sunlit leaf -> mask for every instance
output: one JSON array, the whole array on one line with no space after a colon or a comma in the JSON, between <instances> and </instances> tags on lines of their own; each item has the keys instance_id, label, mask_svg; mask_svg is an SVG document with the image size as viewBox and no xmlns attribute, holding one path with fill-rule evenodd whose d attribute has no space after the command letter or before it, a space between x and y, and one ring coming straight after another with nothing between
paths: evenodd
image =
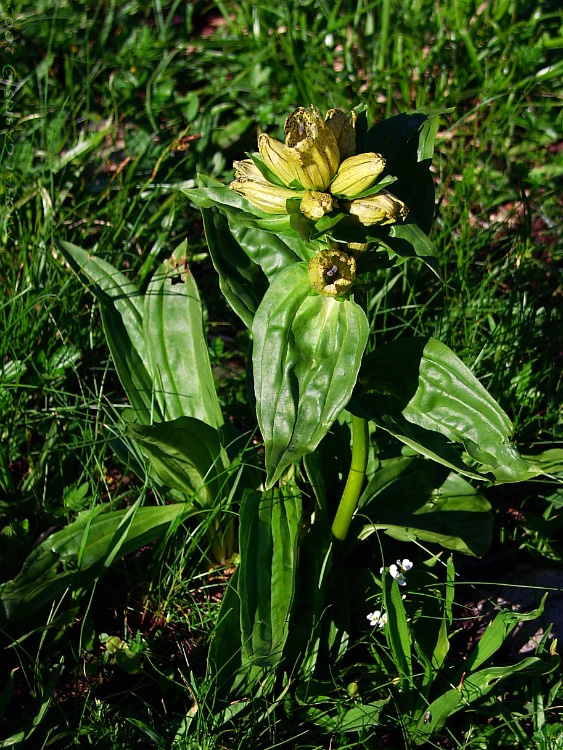
<instances>
[{"instance_id":1,"label":"sunlit leaf","mask_svg":"<svg viewBox=\"0 0 563 750\"><path fill-rule=\"evenodd\" d=\"M184 496L194 496L200 504L209 505L219 495L226 480L225 470L228 465L228 460L222 447L218 431L200 420L189 417L182 417L175 420L149 425L127 424L126 433L139 444L147 457L156 476L165 486L177 491Z\"/></svg>"},{"instance_id":2,"label":"sunlit leaf","mask_svg":"<svg viewBox=\"0 0 563 750\"><path fill-rule=\"evenodd\" d=\"M252 329L254 341L253 366L255 385L257 418L265 441L267 478L269 487L278 479L285 468L309 452L313 451L350 398L368 336L368 321L360 307L350 300L341 300L312 293L306 265L296 264L281 272L269 288L256 314Z\"/></svg>"},{"instance_id":3,"label":"sunlit leaf","mask_svg":"<svg viewBox=\"0 0 563 750\"><path fill-rule=\"evenodd\" d=\"M138 419L146 423L163 418L154 396L154 384L150 373L143 331L143 300L140 291L126 277L107 262L68 242L60 241L59 245L62 253L72 268L99 301L106 338L120 380Z\"/></svg>"},{"instance_id":4,"label":"sunlit leaf","mask_svg":"<svg viewBox=\"0 0 563 750\"><path fill-rule=\"evenodd\" d=\"M402 340L380 347L365 358L360 375L360 382L364 393L355 397L348 406L352 413L372 419L376 424L423 454L469 477L493 478L498 482L513 482L531 478L541 472L540 467L523 459L511 441L513 427L507 415L459 358L446 346L434 338L419 338ZM462 445L478 468L468 465L451 446L450 442Z\"/></svg>"},{"instance_id":5,"label":"sunlit leaf","mask_svg":"<svg viewBox=\"0 0 563 750\"><path fill-rule=\"evenodd\" d=\"M296 576L298 535L301 518L301 495L296 486L285 485L281 488L259 493L249 493L244 499L241 510L240 531L240 551L241 559L238 582L241 605L241 623L243 652L248 660L258 666L273 666L281 660L285 643L289 633L289 619L294 597Z\"/></svg>"},{"instance_id":6,"label":"sunlit leaf","mask_svg":"<svg viewBox=\"0 0 563 750\"><path fill-rule=\"evenodd\" d=\"M216 393L202 321L202 310L197 286L193 275L185 268L187 244L183 243L170 258L154 274L144 296L143 317L143 330L147 356L161 413L169 420L181 417L193 417L215 428L222 427L223 419Z\"/></svg>"},{"instance_id":7,"label":"sunlit leaf","mask_svg":"<svg viewBox=\"0 0 563 750\"><path fill-rule=\"evenodd\" d=\"M196 507L185 502L159 507L146 507L137 509L133 516L127 516L129 510L114 511L106 513L85 512L75 521L49 537L35 548L25 561L21 572L15 578L0 585L0 623L13 623L29 616L64 593L67 589L78 588L105 572L109 558L116 560L161 536L174 524L196 512ZM124 536L120 532L120 528L125 523L127 532Z\"/></svg>"}]
</instances>

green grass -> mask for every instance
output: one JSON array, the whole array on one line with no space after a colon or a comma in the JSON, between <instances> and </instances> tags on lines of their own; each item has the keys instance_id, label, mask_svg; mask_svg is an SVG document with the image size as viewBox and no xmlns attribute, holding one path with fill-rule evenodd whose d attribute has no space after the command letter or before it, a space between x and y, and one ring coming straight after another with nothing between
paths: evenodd
<instances>
[{"instance_id":1,"label":"green grass","mask_svg":"<svg viewBox=\"0 0 563 750\"><path fill-rule=\"evenodd\" d=\"M248 336L222 298L206 248L200 214L179 190L194 183L197 171L229 181L232 161L255 147L257 130L280 136L285 115L298 105L351 107L365 102L370 121L417 108L443 109L434 168L437 208L433 236L446 289L422 265L412 264L373 273L374 344L406 335L436 335L462 357L514 420L517 441L534 449L562 440L561 365L563 118L562 14L557 3L504 0L497 3L378 0L279 3L81 2L37 0L31 5L16 0L11 7L13 42L3 44L3 62L13 65L15 86L3 85L5 99L11 94L14 122L0 121L3 136L10 132L15 149L1 158L0 353L0 571L4 581L15 576L37 539L101 502L124 508L150 489L134 475L125 450L116 441L115 414L123 409L124 397L105 344L98 307L57 255L55 241L63 239L94 251L144 285L155 266L187 237L193 272L202 294L222 405L244 429L253 429L244 373ZM40 619L4 636L7 656L0 691L14 667L14 692L0 737L23 731L22 747L290 748L403 747L400 732L330 735L298 705L260 703L221 724L214 709L217 685L205 681L205 657L216 623L225 574L206 568L206 520L116 565L84 598L70 592ZM507 686L505 697L514 714L501 716L492 703L463 717L463 732L444 738L445 748L518 747L533 733L547 737L555 718L546 705L546 724L534 720L539 687ZM544 483L522 490L527 519L512 526L503 514L508 502L503 495L498 501L496 549L561 567L561 547L549 543L549 524L559 511ZM357 678L376 681L379 675L360 644L327 670L325 687L335 705L351 705L346 686ZM103 635L116 635L140 654L142 672L108 652ZM529 747L556 748L556 741L536 739ZM46 708L29 739L24 738L43 704ZM550 706L563 698L553 681ZM364 624L355 623L353 632L360 638Z\"/></svg>"}]
</instances>

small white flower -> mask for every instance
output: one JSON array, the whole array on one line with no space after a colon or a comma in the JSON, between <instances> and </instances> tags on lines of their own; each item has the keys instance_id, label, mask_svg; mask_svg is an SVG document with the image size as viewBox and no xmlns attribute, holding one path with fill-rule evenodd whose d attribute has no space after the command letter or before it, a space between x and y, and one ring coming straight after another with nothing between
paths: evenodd
<instances>
[{"instance_id":1,"label":"small white flower","mask_svg":"<svg viewBox=\"0 0 563 750\"><path fill-rule=\"evenodd\" d=\"M388 571L392 578L396 580L399 586L405 586L406 584L405 573L413 568L413 562L406 558L402 560L398 559L395 564L391 564L388 569ZM385 567L380 567L380 574L383 574Z\"/></svg>"},{"instance_id":2,"label":"small white flower","mask_svg":"<svg viewBox=\"0 0 563 750\"><path fill-rule=\"evenodd\" d=\"M368 614L367 617L371 626L381 628L387 623L387 614L377 610L372 613Z\"/></svg>"},{"instance_id":3,"label":"small white flower","mask_svg":"<svg viewBox=\"0 0 563 750\"><path fill-rule=\"evenodd\" d=\"M367 617L371 626L374 627L378 624L379 621L381 616L381 611L377 610L373 612L368 614Z\"/></svg>"},{"instance_id":4,"label":"small white flower","mask_svg":"<svg viewBox=\"0 0 563 750\"><path fill-rule=\"evenodd\" d=\"M389 567L389 571L392 577L397 581L400 586L406 585L406 581L403 572L399 570L395 564L393 564Z\"/></svg>"},{"instance_id":5,"label":"small white flower","mask_svg":"<svg viewBox=\"0 0 563 750\"><path fill-rule=\"evenodd\" d=\"M392 577L392 578L396 580L399 586L406 586L406 580L404 574L398 568L396 564L391 564L389 567L389 573Z\"/></svg>"}]
</instances>

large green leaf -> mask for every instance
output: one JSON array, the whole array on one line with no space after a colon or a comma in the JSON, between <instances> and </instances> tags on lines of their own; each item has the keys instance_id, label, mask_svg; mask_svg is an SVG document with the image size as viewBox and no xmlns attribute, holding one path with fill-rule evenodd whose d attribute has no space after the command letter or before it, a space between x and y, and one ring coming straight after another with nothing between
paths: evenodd
<instances>
[{"instance_id":1,"label":"large green leaf","mask_svg":"<svg viewBox=\"0 0 563 750\"><path fill-rule=\"evenodd\" d=\"M174 524L195 513L197 508L191 504L181 503L157 507L137 508L106 513L86 512L62 530L53 534L35 548L25 561L22 570L17 577L0 585L0 623L11 623L30 616L40 608L61 596L70 588L77 588L91 582L108 568L110 563L161 536Z\"/></svg>"},{"instance_id":2,"label":"large green leaf","mask_svg":"<svg viewBox=\"0 0 563 750\"><path fill-rule=\"evenodd\" d=\"M417 224L413 222L379 226L371 226L365 227L359 224L354 224L350 221L342 221L331 230L331 236L336 240L342 242L376 243L373 250L366 257L361 259L362 266L365 267L365 261L376 254L379 264L382 250L386 250L390 261L397 262L397 258L420 258L433 272L436 276L441 277L433 243Z\"/></svg>"},{"instance_id":3,"label":"large green leaf","mask_svg":"<svg viewBox=\"0 0 563 750\"><path fill-rule=\"evenodd\" d=\"M102 314L102 319L109 348L120 380L139 421L147 423L163 418L154 395L154 384L150 374L143 332L143 302L141 293L127 278L107 262L68 242L60 241L59 246L63 255L72 268L99 301Z\"/></svg>"},{"instance_id":4,"label":"large green leaf","mask_svg":"<svg viewBox=\"0 0 563 750\"><path fill-rule=\"evenodd\" d=\"M295 264L280 273L269 288L256 314L252 329L254 341L253 365L257 416L265 443L267 478L267 486L271 487L286 467L304 455L314 450L350 397L368 336L368 322L361 308L350 300L340 300L311 293L306 264Z\"/></svg>"},{"instance_id":5,"label":"large green leaf","mask_svg":"<svg viewBox=\"0 0 563 750\"><path fill-rule=\"evenodd\" d=\"M301 239L276 235L262 228L257 227L255 222L242 221L235 215L227 216L232 234L241 247L251 260L260 266L270 282L284 268L300 261L308 260L318 252L318 248L309 248Z\"/></svg>"},{"instance_id":6,"label":"large green leaf","mask_svg":"<svg viewBox=\"0 0 563 750\"><path fill-rule=\"evenodd\" d=\"M185 256L186 246L184 242L169 260L162 264L152 278L144 297L143 318L143 331L151 375L156 385L156 393L161 412L167 420L181 417L193 417L215 428L221 428L223 420L215 388L202 321L202 310L197 286L192 274L185 268Z\"/></svg>"},{"instance_id":7,"label":"large green leaf","mask_svg":"<svg viewBox=\"0 0 563 750\"><path fill-rule=\"evenodd\" d=\"M393 185L392 192L406 203L424 233L428 233L432 223L434 208L434 190L432 177L429 170L434 148L434 143L438 127L440 112L404 113L379 122L368 131L364 150L380 153L386 158L385 174L395 175L399 181Z\"/></svg>"},{"instance_id":8,"label":"large green leaf","mask_svg":"<svg viewBox=\"0 0 563 750\"><path fill-rule=\"evenodd\" d=\"M215 427L221 427L223 421L213 381L206 340L202 326L201 306L197 287L192 275L185 269L186 243L180 245L170 260L164 263L153 277L144 296L126 277L106 262L69 243L61 242L62 253L100 302L106 336L119 378L135 411L137 420L144 424L182 416L193 416Z\"/></svg>"},{"instance_id":9,"label":"large green leaf","mask_svg":"<svg viewBox=\"0 0 563 750\"><path fill-rule=\"evenodd\" d=\"M488 501L473 487L461 477L431 461L415 457L402 457L382 461L379 469L371 479L360 499L356 522L365 524L358 533L359 539L364 539L377 530L381 530L393 538L403 541L419 540L438 544L443 547L474 555L483 555L490 545L492 534L492 518Z\"/></svg>"},{"instance_id":10,"label":"large green leaf","mask_svg":"<svg viewBox=\"0 0 563 750\"><path fill-rule=\"evenodd\" d=\"M221 289L227 300L247 326L251 326L253 316L270 282L283 269L299 261L309 260L318 250L302 241L298 231L293 230L290 216L275 216L256 209L238 194L227 187L200 175L201 187L184 191L188 196L202 211L207 242L214 265L219 275Z\"/></svg>"},{"instance_id":11,"label":"large green leaf","mask_svg":"<svg viewBox=\"0 0 563 750\"><path fill-rule=\"evenodd\" d=\"M428 237L420 228L416 223L407 223L405 224L395 224L388 228L387 234L378 234L377 231L373 233L375 239L387 246L391 251L400 257L420 257L432 271L440 278L440 274L433 244ZM368 236L372 233L368 232Z\"/></svg>"},{"instance_id":12,"label":"large green leaf","mask_svg":"<svg viewBox=\"0 0 563 750\"><path fill-rule=\"evenodd\" d=\"M219 276L220 288L227 301L249 329L251 326L254 315L268 287L268 280L261 268L249 258L231 233L227 218L215 208L201 208L203 218L206 238L213 264Z\"/></svg>"},{"instance_id":13,"label":"large green leaf","mask_svg":"<svg viewBox=\"0 0 563 750\"><path fill-rule=\"evenodd\" d=\"M510 441L513 429L509 418L470 371L448 347L434 338L419 338L401 340L381 347L365 358L359 378L364 393L353 398L348 408L351 412L369 419L421 453L467 476L493 479L498 482L513 482L528 479L541 473L541 468L523 459ZM450 441L464 446L470 459L481 466L477 469L467 465L452 447Z\"/></svg>"},{"instance_id":14,"label":"large green leaf","mask_svg":"<svg viewBox=\"0 0 563 750\"><path fill-rule=\"evenodd\" d=\"M180 497L193 497L201 505L209 507L221 493L227 480L226 469L229 461L222 447L218 431L200 420L190 417L182 417L175 420L149 425L127 424L126 433L138 443L147 457L156 476L165 486L180 493Z\"/></svg>"},{"instance_id":15,"label":"large green leaf","mask_svg":"<svg viewBox=\"0 0 563 750\"><path fill-rule=\"evenodd\" d=\"M247 494L242 504L239 535L241 560L239 569L238 590L240 595L242 643L243 653L250 662L257 666L274 666L281 660L283 649L289 633L289 619L294 598L298 551L298 534L301 521L301 495L296 486L285 485L280 489L274 489L261 493L255 492Z\"/></svg>"},{"instance_id":16,"label":"large green leaf","mask_svg":"<svg viewBox=\"0 0 563 750\"><path fill-rule=\"evenodd\" d=\"M198 180L200 187L187 189L183 191L202 211L214 208L227 217L234 218L239 224L262 229L275 234L279 237L283 234L284 240L288 237L299 239L301 233L293 228L292 216L288 214L277 215L265 212L257 208L240 195L221 183L213 179L202 175L198 175Z\"/></svg>"}]
</instances>

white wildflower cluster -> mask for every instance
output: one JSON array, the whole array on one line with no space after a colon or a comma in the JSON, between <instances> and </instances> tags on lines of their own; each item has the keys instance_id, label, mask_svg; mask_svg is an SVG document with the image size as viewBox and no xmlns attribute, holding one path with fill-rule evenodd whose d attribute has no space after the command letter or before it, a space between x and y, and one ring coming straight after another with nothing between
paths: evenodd
<instances>
[{"instance_id":1,"label":"white wildflower cluster","mask_svg":"<svg viewBox=\"0 0 563 750\"><path fill-rule=\"evenodd\" d=\"M382 628L387 622L387 614L377 610L367 615L369 622L372 627Z\"/></svg>"},{"instance_id":2,"label":"white wildflower cluster","mask_svg":"<svg viewBox=\"0 0 563 750\"><path fill-rule=\"evenodd\" d=\"M413 562L406 558L405 559L396 561L396 563L390 565L388 569L389 574L397 581L399 586L405 586L406 584L405 573L413 568ZM382 628L386 625L388 618L387 613L377 610L367 615L368 623L373 627ZM380 574L382 574L385 568L381 566L380 570Z\"/></svg>"},{"instance_id":3,"label":"white wildflower cluster","mask_svg":"<svg viewBox=\"0 0 563 750\"><path fill-rule=\"evenodd\" d=\"M405 573L412 569L413 563L408 559L398 560L397 559L396 564L391 564L388 569L389 574L396 580L399 586L405 586L406 584ZM380 573L383 573L384 567L380 568Z\"/></svg>"}]
</instances>

